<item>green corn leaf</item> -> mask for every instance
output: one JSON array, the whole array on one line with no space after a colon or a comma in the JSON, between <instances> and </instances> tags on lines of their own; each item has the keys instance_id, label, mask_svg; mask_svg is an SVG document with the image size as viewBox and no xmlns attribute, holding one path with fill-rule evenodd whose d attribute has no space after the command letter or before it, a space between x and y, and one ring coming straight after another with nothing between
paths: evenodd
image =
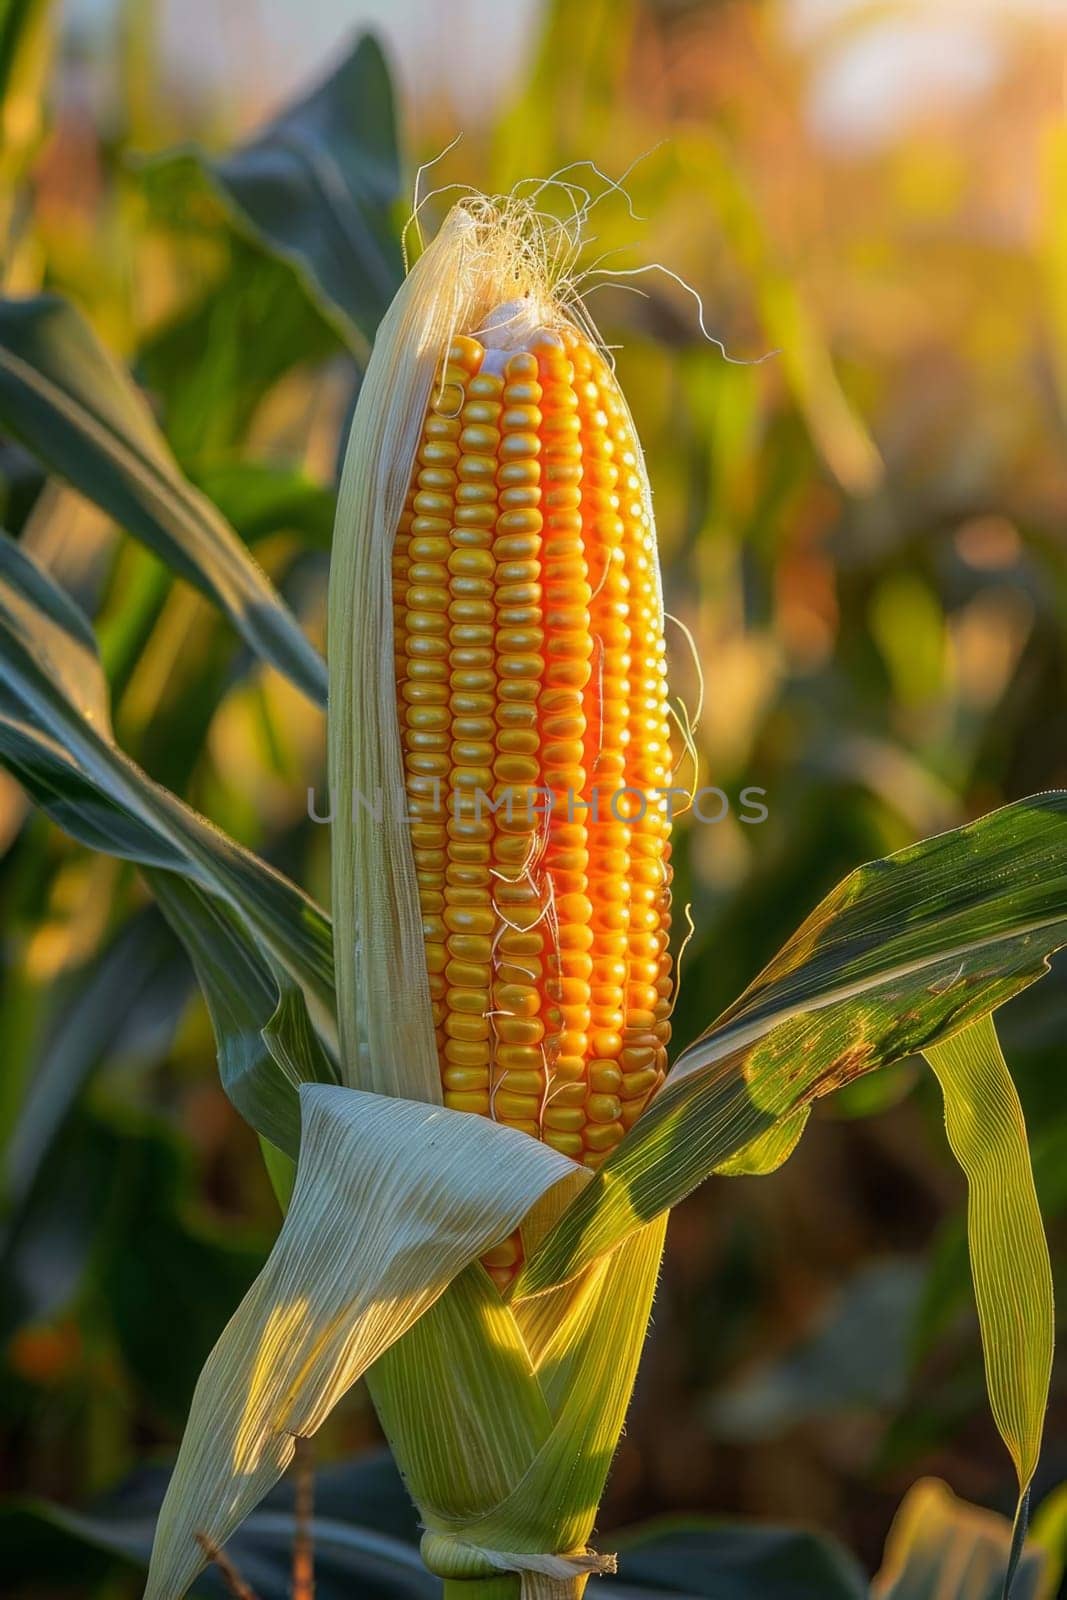
<instances>
[{"instance_id":1,"label":"green corn leaf","mask_svg":"<svg viewBox=\"0 0 1067 1600\"><path fill-rule=\"evenodd\" d=\"M869 1588L859 1562L834 1539L805 1529L739 1521L685 1517L664 1517L641 1527L625 1530L619 1540L618 1589L614 1580L603 1589L604 1600L618 1592L621 1600L646 1600L656 1595L695 1600L869 1600Z\"/></svg>"},{"instance_id":2,"label":"green corn leaf","mask_svg":"<svg viewBox=\"0 0 1067 1600\"><path fill-rule=\"evenodd\" d=\"M973 823L856 870L823 902L733 1007L679 1059L654 1103L562 1218L524 1270L517 1292L532 1295L564 1280L697 1186L707 1175L816 1099L857 1077L927 1047L982 1016L1044 974L1049 954L1067 942L1067 794L1056 792L1017 802Z\"/></svg>"},{"instance_id":3,"label":"green corn leaf","mask_svg":"<svg viewBox=\"0 0 1067 1600\"><path fill-rule=\"evenodd\" d=\"M296 1185L281 1233L263 1271L224 1331L200 1378L174 1474L160 1516L145 1600L178 1600L203 1563L197 1532L221 1544L280 1476L294 1453L294 1436L311 1436L343 1393L384 1351L407 1331L472 1261L509 1235L541 1193L573 1172L573 1163L539 1142L484 1118L336 1086L306 1085L301 1089L302 1133Z\"/></svg>"},{"instance_id":4,"label":"green corn leaf","mask_svg":"<svg viewBox=\"0 0 1067 1600\"><path fill-rule=\"evenodd\" d=\"M401 281L404 270L394 212L403 192L395 107L388 68L376 39L365 34L333 73L304 100L289 108L251 143L207 166L218 187L264 243L292 263L328 314L332 311L358 349L368 350L379 323Z\"/></svg>"},{"instance_id":5,"label":"green corn leaf","mask_svg":"<svg viewBox=\"0 0 1067 1600\"><path fill-rule=\"evenodd\" d=\"M259 1135L260 1150L266 1171L280 1211L284 1215L290 1204L295 1183L296 1161L277 1145L263 1135Z\"/></svg>"},{"instance_id":6,"label":"green corn leaf","mask_svg":"<svg viewBox=\"0 0 1067 1600\"><path fill-rule=\"evenodd\" d=\"M1043 1499L1037 1510L1029 1530L1027 1552L1039 1552L1044 1557L1046 1585L1042 1592L1042 1600L1048 1600L1060 1594L1067 1565L1067 1482L1062 1482Z\"/></svg>"},{"instance_id":7,"label":"green corn leaf","mask_svg":"<svg viewBox=\"0 0 1067 1600\"><path fill-rule=\"evenodd\" d=\"M146 907L121 926L68 995L31 1066L25 1096L5 1147L3 1173L7 1226L11 1228L13 1212L28 1193L54 1148L79 1096L99 1064L123 1048L123 1032L141 1007L155 1017L157 1025L173 1014L177 1002L184 1005L188 986L179 946L155 907Z\"/></svg>"},{"instance_id":8,"label":"green corn leaf","mask_svg":"<svg viewBox=\"0 0 1067 1600\"><path fill-rule=\"evenodd\" d=\"M224 265L190 300L183 300L167 320L141 337L135 363L139 382L159 403L169 443L184 470L244 537L243 528L204 480L204 469L237 453L243 458L259 409L281 380L298 368L322 367L344 350L343 342L305 293L290 266L253 242L237 237L221 218L206 230ZM199 163L191 158L138 166L148 213L168 232L180 235L189 227L191 217L213 210Z\"/></svg>"},{"instance_id":9,"label":"green corn leaf","mask_svg":"<svg viewBox=\"0 0 1067 1600\"><path fill-rule=\"evenodd\" d=\"M52 471L67 479L221 608L255 654L276 667L318 704L326 700L326 667L286 605L219 511L183 477L141 396L127 373L112 359L75 307L55 296L0 302L0 421Z\"/></svg>"},{"instance_id":10,"label":"green corn leaf","mask_svg":"<svg viewBox=\"0 0 1067 1600\"><path fill-rule=\"evenodd\" d=\"M85 844L137 863L178 873L227 902L239 915L252 938L261 940L278 964L301 986L314 1010L316 1024L332 1032L333 980L330 924L321 910L288 880L225 835L140 770L114 743L105 682L87 619L10 538L0 534L0 758L54 820Z\"/></svg>"},{"instance_id":11,"label":"green corn leaf","mask_svg":"<svg viewBox=\"0 0 1067 1600\"><path fill-rule=\"evenodd\" d=\"M954 1496L943 1482L927 1478L912 1486L895 1516L885 1548L883 1566L871 1584L871 1600L943 1600L1000 1600L1008 1573L1012 1534L1011 1525L1002 1517L970 1505ZM1046 1600L1046 1558L1043 1552L1028 1547L1017 1569L1011 1600Z\"/></svg>"},{"instance_id":12,"label":"green corn leaf","mask_svg":"<svg viewBox=\"0 0 1067 1600\"><path fill-rule=\"evenodd\" d=\"M942 1087L948 1141L967 1178L969 1249L992 1411L1015 1465L1022 1498L1017 1517L1016 1558L1025 1527L1026 1495L1038 1461L1051 1372L1054 1338L1053 1285L1048 1250L1034 1184L1022 1108L999 1045L993 1019L988 1016L924 1052Z\"/></svg>"},{"instance_id":13,"label":"green corn leaf","mask_svg":"<svg viewBox=\"0 0 1067 1600\"><path fill-rule=\"evenodd\" d=\"M328 551L331 542L336 498L332 489L318 483L301 469L271 463L233 460L215 462L196 471L198 485L237 530L244 542L252 544L279 532L294 532L310 547Z\"/></svg>"},{"instance_id":14,"label":"green corn leaf","mask_svg":"<svg viewBox=\"0 0 1067 1600\"><path fill-rule=\"evenodd\" d=\"M810 1106L804 1105L741 1148L735 1155L715 1167L714 1171L721 1176L753 1176L764 1175L777 1169L789 1158L802 1136L810 1114Z\"/></svg>"},{"instance_id":15,"label":"green corn leaf","mask_svg":"<svg viewBox=\"0 0 1067 1600\"><path fill-rule=\"evenodd\" d=\"M419 1560L416 1514L389 1454L377 1452L337 1465L319 1465L315 1475L315 1514L309 1529L314 1556L316 1597L326 1600L440 1600L440 1583ZM20 1593L30 1584L80 1588L148 1566L155 1523L168 1476L165 1469L141 1466L101 1503L83 1513L39 1499L7 1499L0 1507L0 1558L7 1582ZM296 1529L293 1481L282 1481L227 1543L227 1555L259 1600L290 1600L293 1546ZM215 1600L233 1600L218 1569L207 1569L196 1582L192 1593Z\"/></svg>"},{"instance_id":16,"label":"green corn leaf","mask_svg":"<svg viewBox=\"0 0 1067 1600\"><path fill-rule=\"evenodd\" d=\"M52 0L6 0L0 11L0 125L4 129L0 148L0 237L6 250L12 244L9 235L20 180L40 142L45 125L46 85L51 65L56 27Z\"/></svg>"},{"instance_id":17,"label":"green corn leaf","mask_svg":"<svg viewBox=\"0 0 1067 1600\"><path fill-rule=\"evenodd\" d=\"M186 947L206 1002L216 1038L219 1071L224 1090L240 1114L264 1138L295 1160L299 1149L299 1085L304 1082L338 1083L339 1075L312 1026L302 992L277 967L262 956L234 914L222 902L204 893L194 884L168 873L146 868L146 878L164 914Z\"/></svg>"},{"instance_id":18,"label":"green corn leaf","mask_svg":"<svg viewBox=\"0 0 1067 1600\"><path fill-rule=\"evenodd\" d=\"M376 40L364 35L331 75L302 101L288 108L251 142L218 160L198 150L177 152L162 163L185 160L191 153L231 211L236 223L295 269L306 289L359 357L365 359L379 323L404 275L395 210L403 192L394 100L387 66Z\"/></svg>"}]
</instances>

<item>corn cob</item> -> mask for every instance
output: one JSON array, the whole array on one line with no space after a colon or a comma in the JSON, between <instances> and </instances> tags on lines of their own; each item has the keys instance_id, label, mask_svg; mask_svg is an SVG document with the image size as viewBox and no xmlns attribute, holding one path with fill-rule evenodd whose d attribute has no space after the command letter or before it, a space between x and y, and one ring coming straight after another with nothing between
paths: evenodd
<instances>
[{"instance_id":1,"label":"corn cob","mask_svg":"<svg viewBox=\"0 0 1067 1600\"><path fill-rule=\"evenodd\" d=\"M574 325L531 326L522 301L501 307L476 336L455 337L433 387L393 554L394 649L405 780L444 1102L520 1128L589 1167L598 1167L636 1119L665 1075L671 997L669 809L662 794L671 784L663 629L652 521L628 410L608 362Z\"/></svg>"}]
</instances>

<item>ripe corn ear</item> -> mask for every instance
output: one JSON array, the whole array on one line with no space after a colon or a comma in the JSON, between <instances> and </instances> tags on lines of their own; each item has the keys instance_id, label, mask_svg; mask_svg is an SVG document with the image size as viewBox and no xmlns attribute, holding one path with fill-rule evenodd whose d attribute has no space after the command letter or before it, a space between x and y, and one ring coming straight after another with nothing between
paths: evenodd
<instances>
[{"instance_id":1,"label":"ripe corn ear","mask_svg":"<svg viewBox=\"0 0 1067 1600\"><path fill-rule=\"evenodd\" d=\"M669 814L664 794L671 784L663 625L651 508L629 414L608 361L563 314L542 326L528 299L496 307L479 333L456 336L434 381L392 557L395 672L408 805L444 1104L495 1117L593 1168L619 1143L665 1075L671 991Z\"/></svg>"},{"instance_id":2,"label":"ripe corn ear","mask_svg":"<svg viewBox=\"0 0 1067 1600\"><path fill-rule=\"evenodd\" d=\"M608 361L552 286L544 223L525 205L471 198L456 206L412 271L380 328L345 461L330 587L330 765L337 806L333 858L342 1072L352 1085L483 1113L545 1141L587 1168L599 1165L624 1137L664 1077L670 1013L670 767L662 607L650 492L629 412Z\"/></svg>"}]
</instances>

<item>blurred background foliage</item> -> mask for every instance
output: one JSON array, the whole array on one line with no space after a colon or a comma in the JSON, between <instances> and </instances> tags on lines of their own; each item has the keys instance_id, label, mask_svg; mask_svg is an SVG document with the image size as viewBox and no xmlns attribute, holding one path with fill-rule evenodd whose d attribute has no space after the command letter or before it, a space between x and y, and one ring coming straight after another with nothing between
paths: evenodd
<instances>
[{"instance_id":1,"label":"blurred background foliage","mask_svg":"<svg viewBox=\"0 0 1067 1600\"><path fill-rule=\"evenodd\" d=\"M812 0L531 0L494 22L485 6L270 5L70 5L0 3L0 230L4 295L60 294L135 376L182 471L222 508L321 645L337 455L370 337L402 271L401 239L420 162L423 226L442 216L453 183L495 190L554 173L597 196L579 269L666 267L699 294L712 344L701 335L696 300L667 273L581 279L634 410L654 482L677 693L692 712L704 684L699 775L734 801L726 820L678 828L678 898L700 930L686 951L675 1036L684 1043L742 988L823 893L856 864L1027 793L1067 782L1067 172L1062 5L844 4ZM279 1220L255 1140L220 1091L209 1024L184 957L131 867L86 852L30 811L16 785L0 776L3 1189L0 1219L0 1488L79 1505L174 1447L200 1362L262 1260ZM871 1570L906 1486L933 1471L975 1503L1010 1510L1011 1470L987 1413L962 1226L962 1181L948 1154L932 1084L908 1063L836 1096L778 1175L708 1185L674 1213L652 1337L600 1525L690 1510L807 1522L835 1533ZM278 674L254 662L224 618L49 467L48 452L0 411L0 518L95 617L122 743L152 774L327 900L327 831L307 820L308 789L323 786L322 717ZM1067 1106L1063 1094L1063 970L1002 1013L1002 1037L1024 1101L1061 1292L1067 1256ZM374 1417L358 1389L320 1436L324 1464L376 1440ZM1067 1476L1067 1392L1059 1363L1037 1501ZM736 800L746 785L766 790L767 821L744 825ZM397 91L376 46L355 37L377 21L387 32ZM542 200L563 215L577 191L555 184Z\"/></svg>"}]
</instances>

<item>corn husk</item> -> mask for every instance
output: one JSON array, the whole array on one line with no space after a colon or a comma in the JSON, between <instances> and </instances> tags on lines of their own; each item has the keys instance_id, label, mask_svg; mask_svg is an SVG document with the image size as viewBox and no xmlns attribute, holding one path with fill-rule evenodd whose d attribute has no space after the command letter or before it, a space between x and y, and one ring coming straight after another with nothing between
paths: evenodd
<instances>
[{"instance_id":1,"label":"corn husk","mask_svg":"<svg viewBox=\"0 0 1067 1600\"><path fill-rule=\"evenodd\" d=\"M311 1436L352 1383L441 1296L450 1282L491 1246L508 1236L537 1198L559 1181L573 1182L573 1164L544 1145L483 1118L332 1086L307 1085L301 1092L303 1127L296 1183L286 1220L265 1267L227 1325L199 1379L178 1461L160 1514L146 1594L147 1600L178 1600L204 1562L198 1535L220 1546L280 1476L293 1456L295 1436Z\"/></svg>"},{"instance_id":2,"label":"corn husk","mask_svg":"<svg viewBox=\"0 0 1067 1600\"><path fill-rule=\"evenodd\" d=\"M446 1578L477 1578L504 1569L521 1573L523 1595L580 1593L589 1572L613 1570L613 1562L589 1549L599 1503L619 1438L645 1337L663 1246L666 1218L659 1218L563 1288L541 1298L504 1305L480 1268L466 1272L417 1324L373 1367L368 1380L376 1409L426 1528L422 1548L426 1565Z\"/></svg>"}]
</instances>

